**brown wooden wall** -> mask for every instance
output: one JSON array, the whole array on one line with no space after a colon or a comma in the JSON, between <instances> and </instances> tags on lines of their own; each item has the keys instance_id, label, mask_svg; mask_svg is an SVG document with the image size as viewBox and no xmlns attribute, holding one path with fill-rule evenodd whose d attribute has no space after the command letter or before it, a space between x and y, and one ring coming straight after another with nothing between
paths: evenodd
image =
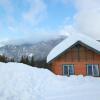
<instances>
[{"instance_id":1,"label":"brown wooden wall","mask_svg":"<svg viewBox=\"0 0 100 100\"><path fill-rule=\"evenodd\" d=\"M55 74L60 75L62 75L63 72L62 71L63 69L62 64L74 64L75 74L76 75L81 75L79 74L84 75L86 75L86 64L95 64L100 64L100 59L100 54L98 54L91 50L86 48L87 47L84 47L80 45L79 50L77 46L76 46L72 48L68 51L65 52L58 57L54 60L52 62L52 70ZM100 65L99 65L99 69L100 67Z\"/></svg>"}]
</instances>

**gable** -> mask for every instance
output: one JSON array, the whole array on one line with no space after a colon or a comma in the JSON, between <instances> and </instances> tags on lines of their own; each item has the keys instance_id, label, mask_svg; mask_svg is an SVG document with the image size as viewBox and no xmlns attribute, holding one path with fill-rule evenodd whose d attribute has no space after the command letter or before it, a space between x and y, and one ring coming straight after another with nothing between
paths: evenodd
<instances>
[{"instance_id":1,"label":"gable","mask_svg":"<svg viewBox=\"0 0 100 100\"><path fill-rule=\"evenodd\" d=\"M79 61L89 61L96 60L96 61L100 59L100 58L99 54L92 49L82 45L79 43L78 43L72 47L68 49L64 52L52 60L54 61L55 60L59 62L60 61L70 62ZM97 59L98 56L99 59Z\"/></svg>"},{"instance_id":2,"label":"gable","mask_svg":"<svg viewBox=\"0 0 100 100\"><path fill-rule=\"evenodd\" d=\"M52 50L49 54L47 58L47 63L50 62L54 59L58 57L59 55L63 53L67 50L68 50L78 43L88 48L89 49L90 49L97 53L100 53L100 42L97 41L87 36L80 34L76 34L78 35L72 35L70 36L59 44L54 48Z\"/></svg>"}]
</instances>

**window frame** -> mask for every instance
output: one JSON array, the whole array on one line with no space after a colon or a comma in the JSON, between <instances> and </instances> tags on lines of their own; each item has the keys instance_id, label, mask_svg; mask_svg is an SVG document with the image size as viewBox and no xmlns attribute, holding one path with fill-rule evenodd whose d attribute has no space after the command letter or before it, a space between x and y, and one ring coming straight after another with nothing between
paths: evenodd
<instances>
[{"instance_id":1,"label":"window frame","mask_svg":"<svg viewBox=\"0 0 100 100\"><path fill-rule=\"evenodd\" d=\"M69 70L69 66L72 66L73 68L73 75L75 75L75 71L74 64L63 64L62 66L63 70L62 68L62 74L66 76L66 75L69 76L70 76L69 72L70 74ZM68 74L65 74L64 71L64 65L68 67Z\"/></svg>"},{"instance_id":2,"label":"window frame","mask_svg":"<svg viewBox=\"0 0 100 100\"><path fill-rule=\"evenodd\" d=\"M100 71L99 64L86 64L86 72L88 76L90 76L99 77L100 75ZM92 75L88 75L88 65L91 65L92 69ZM98 75L94 75L94 68L92 68L96 65L97 65L98 71Z\"/></svg>"}]
</instances>

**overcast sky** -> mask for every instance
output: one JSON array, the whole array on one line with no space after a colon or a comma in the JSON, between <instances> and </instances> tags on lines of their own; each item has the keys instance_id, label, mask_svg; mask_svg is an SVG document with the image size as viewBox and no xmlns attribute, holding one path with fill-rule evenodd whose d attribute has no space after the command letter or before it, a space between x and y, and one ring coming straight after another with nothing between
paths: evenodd
<instances>
[{"instance_id":1,"label":"overcast sky","mask_svg":"<svg viewBox=\"0 0 100 100\"><path fill-rule=\"evenodd\" d=\"M0 40L19 39L27 38L27 37L34 40L42 40L58 36L59 35L68 35L72 33L74 34L79 33L81 33L89 35L94 38L100 40L100 0L0 0Z\"/></svg>"}]
</instances>

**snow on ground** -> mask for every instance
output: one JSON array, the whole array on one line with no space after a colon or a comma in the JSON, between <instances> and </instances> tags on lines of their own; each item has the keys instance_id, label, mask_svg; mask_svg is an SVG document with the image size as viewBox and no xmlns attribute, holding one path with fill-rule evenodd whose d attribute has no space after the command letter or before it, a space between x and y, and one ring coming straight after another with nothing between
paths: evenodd
<instances>
[{"instance_id":1,"label":"snow on ground","mask_svg":"<svg viewBox=\"0 0 100 100\"><path fill-rule=\"evenodd\" d=\"M100 78L89 77L77 76L65 77L67 76L59 76L55 75L49 71L45 69L40 69L33 67L31 67L27 65L15 63L10 63L4 64L6 63L0 63L0 100L100 100Z\"/></svg>"}]
</instances>

